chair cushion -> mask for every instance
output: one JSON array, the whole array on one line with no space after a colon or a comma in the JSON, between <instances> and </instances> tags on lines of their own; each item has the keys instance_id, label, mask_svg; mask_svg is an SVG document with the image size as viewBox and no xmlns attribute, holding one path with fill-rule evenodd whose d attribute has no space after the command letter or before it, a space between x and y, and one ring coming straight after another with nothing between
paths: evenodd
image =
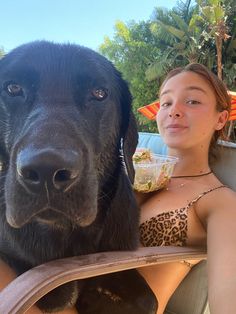
<instances>
[{"instance_id":1,"label":"chair cushion","mask_svg":"<svg viewBox=\"0 0 236 314\"><path fill-rule=\"evenodd\" d=\"M151 149L152 152L157 154L166 155L167 153L167 147L164 143L160 135L155 133L153 133L139 132L139 135L138 148L147 148Z\"/></svg>"}]
</instances>

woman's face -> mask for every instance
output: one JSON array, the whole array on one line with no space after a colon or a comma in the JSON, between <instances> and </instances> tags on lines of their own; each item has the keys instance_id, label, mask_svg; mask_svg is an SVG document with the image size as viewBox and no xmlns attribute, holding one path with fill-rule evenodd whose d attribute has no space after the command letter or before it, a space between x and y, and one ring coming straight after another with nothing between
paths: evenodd
<instances>
[{"instance_id":1,"label":"woman's face","mask_svg":"<svg viewBox=\"0 0 236 314\"><path fill-rule=\"evenodd\" d=\"M165 142L170 148L185 149L198 145L207 149L208 149L211 139L215 131L223 128L227 118L227 111L219 112L216 109L216 97L210 85L200 76L193 72L183 72L169 79L163 87L160 96L160 109L157 115L157 122L159 131Z\"/></svg>"}]
</instances>

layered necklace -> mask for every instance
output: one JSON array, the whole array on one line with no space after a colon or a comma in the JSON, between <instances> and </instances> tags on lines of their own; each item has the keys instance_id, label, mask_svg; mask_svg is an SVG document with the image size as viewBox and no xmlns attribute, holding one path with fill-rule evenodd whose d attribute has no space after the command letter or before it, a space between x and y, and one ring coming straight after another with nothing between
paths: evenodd
<instances>
[{"instance_id":1,"label":"layered necklace","mask_svg":"<svg viewBox=\"0 0 236 314\"><path fill-rule=\"evenodd\" d=\"M212 170L209 171L201 174L195 175L185 175L175 176L171 176L171 179L186 178L190 178L201 177L206 176L212 173ZM174 187L173 186L173 189L180 188L186 185L187 183L186 181L185 183L181 183L181 184ZM167 192L168 190L172 189L172 188L166 187Z\"/></svg>"}]
</instances>

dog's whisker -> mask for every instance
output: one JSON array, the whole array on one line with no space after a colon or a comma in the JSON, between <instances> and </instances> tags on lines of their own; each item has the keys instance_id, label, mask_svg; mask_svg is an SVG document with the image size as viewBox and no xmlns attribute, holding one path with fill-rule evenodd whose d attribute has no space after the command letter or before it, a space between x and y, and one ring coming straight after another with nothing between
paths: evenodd
<instances>
[{"instance_id":1,"label":"dog's whisker","mask_svg":"<svg viewBox=\"0 0 236 314\"><path fill-rule=\"evenodd\" d=\"M6 204L4 197L0 197L0 206L1 208L5 208Z\"/></svg>"},{"instance_id":2,"label":"dog's whisker","mask_svg":"<svg viewBox=\"0 0 236 314\"><path fill-rule=\"evenodd\" d=\"M9 125L9 123L8 122L4 120L0 120L0 122L1 126L5 126L5 127Z\"/></svg>"},{"instance_id":3,"label":"dog's whisker","mask_svg":"<svg viewBox=\"0 0 236 314\"><path fill-rule=\"evenodd\" d=\"M110 195L107 193L103 192L102 195L97 199L100 200L107 199L111 199Z\"/></svg>"}]
</instances>

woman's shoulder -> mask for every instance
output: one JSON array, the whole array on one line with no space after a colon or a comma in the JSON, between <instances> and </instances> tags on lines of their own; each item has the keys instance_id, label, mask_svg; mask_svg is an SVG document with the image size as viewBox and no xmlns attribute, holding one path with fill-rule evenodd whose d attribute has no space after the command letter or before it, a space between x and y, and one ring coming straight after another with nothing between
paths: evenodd
<instances>
[{"instance_id":1,"label":"woman's shoulder","mask_svg":"<svg viewBox=\"0 0 236 314\"><path fill-rule=\"evenodd\" d=\"M209 202L211 202L209 208L210 214L212 210L216 211L217 210L224 211L224 213L225 213L230 210L232 210L236 211L236 192L234 191L230 188L224 185L222 185L222 188L217 189L211 196L209 199Z\"/></svg>"},{"instance_id":2,"label":"woman's shoulder","mask_svg":"<svg viewBox=\"0 0 236 314\"><path fill-rule=\"evenodd\" d=\"M236 192L227 186L223 184L218 180L212 185L205 189L201 195L201 199L196 205L196 212L200 218L206 221L211 215L215 214L230 215L231 211L236 212Z\"/></svg>"}]
</instances>

